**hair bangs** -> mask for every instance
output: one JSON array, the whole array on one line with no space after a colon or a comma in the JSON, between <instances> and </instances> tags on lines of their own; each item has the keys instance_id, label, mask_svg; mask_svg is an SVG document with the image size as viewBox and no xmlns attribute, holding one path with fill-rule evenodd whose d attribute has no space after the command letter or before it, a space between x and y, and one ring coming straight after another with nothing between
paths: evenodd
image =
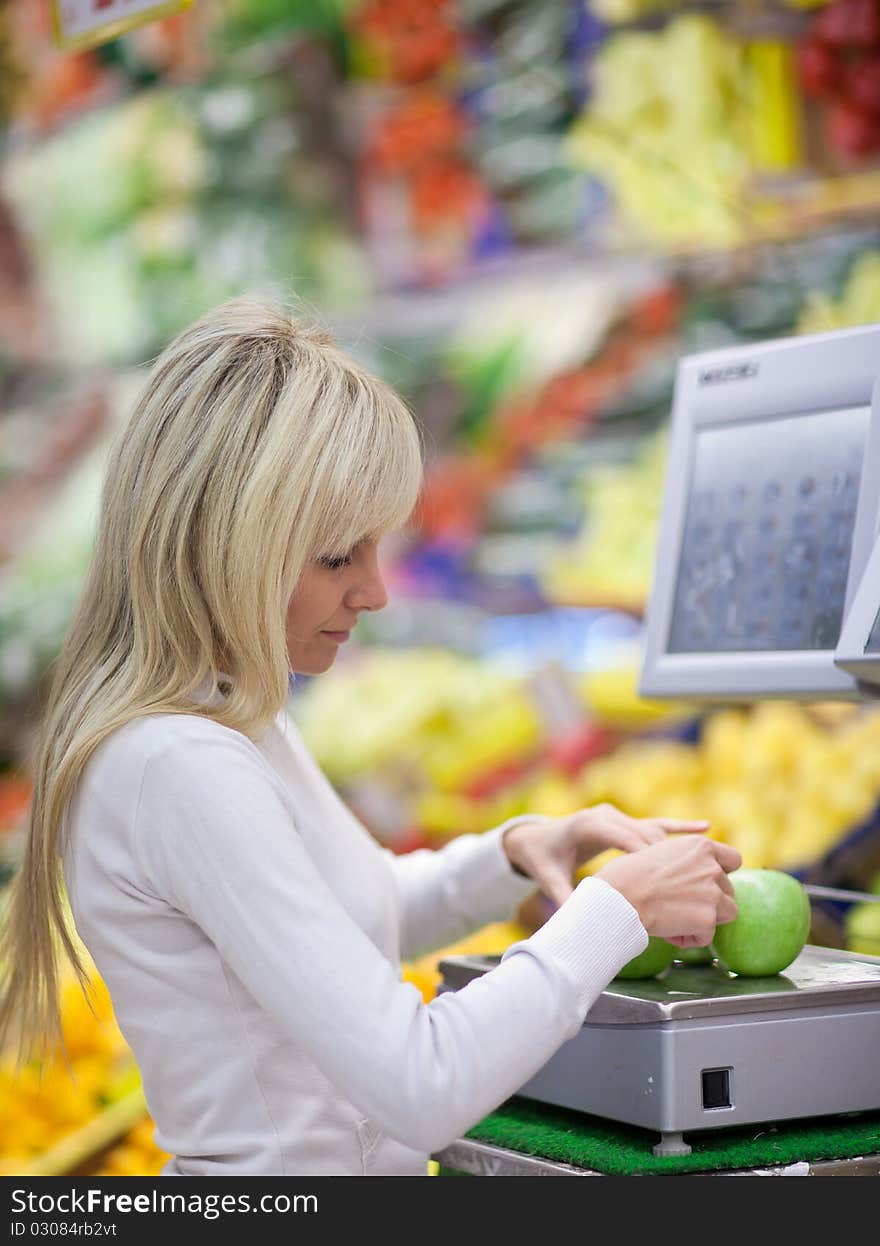
<instances>
[{"instance_id":1,"label":"hair bangs","mask_svg":"<svg viewBox=\"0 0 880 1246\"><path fill-rule=\"evenodd\" d=\"M328 500L316 532L316 556L343 556L364 540L377 540L387 533L403 528L414 510L422 484L422 456L418 429L409 411L397 394L372 378L358 378L358 401L369 405L369 418L351 420L348 424L359 444L352 447L353 452L334 458L325 496Z\"/></svg>"}]
</instances>

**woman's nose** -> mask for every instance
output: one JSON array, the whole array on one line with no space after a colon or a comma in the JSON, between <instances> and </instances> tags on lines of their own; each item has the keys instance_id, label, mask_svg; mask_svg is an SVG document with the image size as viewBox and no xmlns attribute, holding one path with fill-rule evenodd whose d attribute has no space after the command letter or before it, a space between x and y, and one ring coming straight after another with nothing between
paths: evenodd
<instances>
[{"instance_id":1,"label":"woman's nose","mask_svg":"<svg viewBox=\"0 0 880 1246\"><path fill-rule=\"evenodd\" d=\"M354 610L379 611L387 605L388 597L378 560L375 554L365 562L361 574L346 596L347 605Z\"/></svg>"}]
</instances>

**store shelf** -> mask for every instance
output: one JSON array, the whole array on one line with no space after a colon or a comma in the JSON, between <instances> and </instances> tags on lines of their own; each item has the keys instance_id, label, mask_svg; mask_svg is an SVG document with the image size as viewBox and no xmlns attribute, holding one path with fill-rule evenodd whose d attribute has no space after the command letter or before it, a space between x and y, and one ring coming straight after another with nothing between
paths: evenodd
<instances>
[{"instance_id":1,"label":"store shelf","mask_svg":"<svg viewBox=\"0 0 880 1246\"><path fill-rule=\"evenodd\" d=\"M838 176L793 178L787 183L778 184L770 193L770 200L784 206L789 215L786 224L786 236L814 228L844 223L875 225L880 217L880 169L872 169L864 172L853 172Z\"/></svg>"}]
</instances>

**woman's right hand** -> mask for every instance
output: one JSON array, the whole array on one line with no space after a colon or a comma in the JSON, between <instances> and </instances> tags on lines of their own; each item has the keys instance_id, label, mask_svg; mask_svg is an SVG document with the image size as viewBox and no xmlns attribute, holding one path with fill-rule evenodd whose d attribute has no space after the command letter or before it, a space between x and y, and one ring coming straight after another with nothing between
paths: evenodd
<instances>
[{"instance_id":1,"label":"woman's right hand","mask_svg":"<svg viewBox=\"0 0 880 1246\"><path fill-rule=\"evenodd\" d=\"M648 934L668 939L680 947L705 946L711 942L717 926L732 921L737 912L732 885L727 875L742 865L740 853L734 848L698 834L673 835L642 849L616 857L595 875L621 892L636 910Z\"/></svg>"}]
</instances>

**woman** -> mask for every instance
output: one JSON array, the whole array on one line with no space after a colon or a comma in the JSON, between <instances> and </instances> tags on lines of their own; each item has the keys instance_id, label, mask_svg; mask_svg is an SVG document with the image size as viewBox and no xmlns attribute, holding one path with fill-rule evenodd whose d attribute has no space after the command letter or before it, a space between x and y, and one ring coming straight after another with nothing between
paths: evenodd
<instances>
[{"instance_id":1,"label":"woman","mask_svg":"<svg viewBox=\"0 0 880 1246\"><path fill-rule=\"evenodd\" d=\"M117 1019L140 1067L158 1144L174 1155L164 1174L425 1174L428 1154L453 1140L520 1087L579 1026L597 994L654 933L701 945L735 912L727 872L739 865L739 854L696 833L706 824L631 819L608 806L560 819L522 818L442 848L398 857L380 847L334 794L284 710L289 674L327 671L361 612L385 606L376 542L408 518L420 487L421 461L417 427L402 401L319 333L270 305L242 300L223 305L182 333L160 357L108 463L94 558L52 681L38 748L31 827L0 948L7 969L0 1036L18 1025L20 1053L58 1035L56 944L59 940L83 982L88 979L64 922L63 881L79 935L110 990ZM498 967L463 990L424 1004L417 988L400 980L400 961L446 945L489 922L505 919L536 884L560 906L540 930L509 949ZM627 850L572 891L574 867L608 846Z\"/></svg>"}]
</instances>

